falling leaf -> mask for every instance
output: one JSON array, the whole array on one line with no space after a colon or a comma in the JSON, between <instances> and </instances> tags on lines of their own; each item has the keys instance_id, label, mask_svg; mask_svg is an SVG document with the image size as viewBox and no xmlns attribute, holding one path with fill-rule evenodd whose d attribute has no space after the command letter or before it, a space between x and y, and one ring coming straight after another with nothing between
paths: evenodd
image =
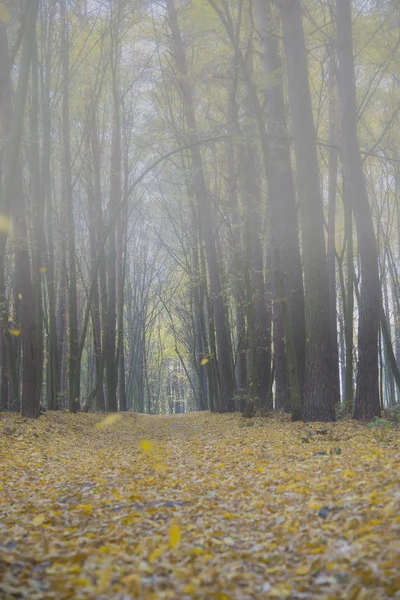
<instances>
[{"instance_id":1,"label":"falling leaf","mask_svg":"<svg viewBox=\"0 0 400 600\"><path fill-rule=\"evenodd\" d=\"M8 233L10 225L10 222L8 217L4 215L0 215L0 232ZM3 3L0 3L0 21L4 21L5 20L1 18L1 14L2 6L7 10L8 10Z\"/></svg>"},{"instance_id":2,"label":"falling leaf","mask_svg":"<svg viewBox=\"0 0 400 600\"><path fill-rule=\"evenodd\" d=\"M19 337L21 334L21 329L17 328L10 328L9 331L11 335L15 337Z\"/></svg>"},{"instance_id":3,"label":"falling leaf","mask_svg":"<svg viewBox=\"0 0 400 600\"><path fill-rule=\"evenodd\" d=\"M209 361L209 359L205 357L205 358L202 359L200 365L201 363L201 367L202 366L206 365Z\"/></svg>"},{"instance_id":4,"label":"falling leaf","mask_svg":"<svg viewBox=\"0 0 400 600\"><path fill-rule=\"evenodd\" d=\"M45 514L40 514L33 518L32 520L32 524L35 526L39 526L43 524L46 518Z\"/></svg>"},{"instance_id":5,"label":"falling leaf","mask_svg":"<svg viewBox=\"0 0 400 600\"><path fill-rule=\"evenodd\" d=\"M151 441L147 440L141 440L139 445L140 445L141 450L145 453L147 453L147 454L151 452L153 448L153 444Z\"/></svg>"},{"instance_id":6,"label":"falling leaf","mask_svg":"<svg viewBox=\"0 0 400 600\"><path fill-rule=\"evenodd\" d=\"M96 430L101 430L109 427L117 423L121 418L121 414L116 413L118 414L113 414L109 415L104 419L100 422L95 425Z\"/></svg>"},{"instance_id":7,"label":"falling leaf","mask_svg":"<svg viewBox=\"0 0 400 600\"><path fill-rule=\"evenodd\" d=\"M181 530L178 524L174 523L172 523L169 530L169 544L172 549L176 548L179 544L181 540Z\"/></svg>"},{"instance_id":8,"label":"falling leaf","mask_svg":"<svg viewBox=\"0 0 400 600\"><path fill-rule=\"evenodd\" d=\"M23 297L21 293L19 293L18 296L18 297L21 301Z\"/></svg>"},{"instance_id":9,"label":"falling leaf","mask_svg":"<svg viewBox=\"0 0 400 600\"><path fill-rule=\"evenodd\" d=\"M40 267L40 273L46 273L47 268L45 266L41 266L43 267Z\"/></svg>"}]
</instances>

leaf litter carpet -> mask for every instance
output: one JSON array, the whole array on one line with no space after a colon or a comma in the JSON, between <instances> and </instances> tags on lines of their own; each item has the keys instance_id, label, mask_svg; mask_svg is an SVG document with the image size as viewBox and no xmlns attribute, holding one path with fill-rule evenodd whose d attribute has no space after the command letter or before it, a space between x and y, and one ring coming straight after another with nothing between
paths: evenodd
<instances>
[{"instance_id":1,"label":"leaf litter carpet","mask_svg":"<svg viewBox=\"0 0 400 600\"><path fill-rule=\"evenodd\" d=\"M46 413L37 421L25 421L18 415L0 415L0 600L29 599L196 599L239 600L270 598L373 599L400 598L400 483L399 432L393 427L378 438L366 425L351 423L306 426L287 422L283 417L244 419L238 415L213 415L206 413L165 416Z\"/></svg>"}]
</instances>

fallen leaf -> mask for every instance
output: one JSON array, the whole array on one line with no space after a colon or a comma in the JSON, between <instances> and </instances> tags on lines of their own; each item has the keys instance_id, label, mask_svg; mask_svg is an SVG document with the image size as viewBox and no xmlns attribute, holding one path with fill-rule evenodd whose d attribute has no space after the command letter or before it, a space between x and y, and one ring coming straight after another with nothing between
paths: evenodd
<instances>
[{"instance_id":1,"label":"fallen leaf","mask_svg":"<svg viewBox=\"0 0 400 600\"><path fill-rule=\"evenodd\" d=\"M101 430L110 427L118 422L121 418L121 414L118 413L109 415L104 419L95 425L95 429Z\"/></svg>"},{"instance_id":2,"label":"fallen leaf","mask_svg":"<svg viewBox=\"0 0 400 600\"><path fill-rule=\"evenodd\" d=\"M172 549L176 548L179 544L181 540L181 530L178 524L174 523L172 523L169 530L169 544Z\"/></svg>"},{"instance_id":3,"label":"fallen leaf","mask_svg":"<svg viewBox=\"0 0 400 600\"><path fill-rule=\"evenodd\" d=\"M32 524L35 526L39 526L43 524L46 518L46 515L44 514L40 514L38 515L32 519Z\"/></svg>"}]
</instances>

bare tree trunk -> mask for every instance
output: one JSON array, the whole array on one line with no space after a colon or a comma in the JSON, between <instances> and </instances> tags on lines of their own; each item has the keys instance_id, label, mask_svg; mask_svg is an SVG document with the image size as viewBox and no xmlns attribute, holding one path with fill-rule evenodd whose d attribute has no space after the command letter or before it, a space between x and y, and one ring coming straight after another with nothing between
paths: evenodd
<instances>
[{"instance_id":1,"label":"bare tree trunk","mask_svg":"<svg viewBox=\"0 0 400 600\"><path fill-rule=\"evenodd\" d=\"M51 101L52 49L52 38L54 13L49 14L49 21L47 31L47 48L44 43L44 35L42 37L44 64L41 69L42 103L42 163L41 168L42 176L40 189L46 209L47 251L40 269L46 272L48 309L48 324L49 332L47 340L46 394L47 398L47 407L53 411L59 408L61 385L61 368L59 362L59 354L56 309L55 264L54 238L53 234L54 222L53 201L51 185L51 128L52 124Z\"/></svg>"},{"instance_id":2,"label":"bare tree trunk","mask_svg":"<svg viewBox=\"0 0 400 600\"><path fill-rule=\"evenodd\" d=\"M269 1L257 0L255 4L260 41L263 72L268 82L266 91L267 111L267 133L270 137L269 144L270 165L269 172L270 195L273 243L279 250L281 268L275 265L282 280L284 298L277 298L279 307L283 299L287 302L288 321L287 326L291 326L296 365L288 365L289 357L283 355L282 339L286 336L283 322L279 324L279 319L283 317L280 310L276 309L276 326L283 338L277 340L275 369L278 403L286 404L288 377L284 372L285 367L297 372L299 394L303 398L305 359L305 333L304 298L295 191L287 127L286 110L283 90L282 63L279 51L272 8Z\"/></svg>"},{"instance_id":3,"label":"bare tree trunk","mask_svg":"<svg viewBox=\"0 0 400 600\"><path fill-rule=\"evenodd\" d=\"M354 316L354 273L353 230L353 222L352 211L349 199L346 192L345 180L343 183L343 195L345 215L345 231L347 251L347 281L345 301L343 305L344 313L344 326L346 354L345 377L345 393L344 400L349 411L354 410L353 360L354 340L353 336Z\"/></svg>"},{"instance_id":4,"label":"bare tree trunk","mask_svg":"<svg viewBox=\"0 0 400 600\"><path fill-rule=\"evenodd\" d=\"M281 9L289 93L296 158L302 237L305 296L306 350L306 362L303 415L306 421L331 421L335 419L335 397L332 376L331 358L329 354L330 325L329 310L328 279L324 233L324 224L315 133L309 84L307 59L301 10L301 0L284 0L281 4Z\"/></svg>"},{"instance_id":5,"label":"bare tree trunk","mask_svg":"<svg viewBox=\"0 0 400 600\"><path fill-rule=\"evenodd\" d=\"M107 268L107 307L106 330L105 363L106 369L107 411L118 411L117 396L118 373L116 357L116 332L117 326L116 293L116 224L112 223L109 230L108 241ZM113 121L111 160L110 187L109 218L112 219L116 208L121 200L121 127L119 85L119 51L117 39L118 33L112 43L116 45L113 51L112 62Z\"/></svg>"},{"instance_id":6,"label":"bare tree trunk","mask_svg":"<svg viewBox=\"0 0 400 600\"><path fill-rule=\"evenodd\" d=\"M361 281L359 315L357 385L354 412L355 419L370 419L380 415L378 354L378 335L382 304L378 265L378 256L376 240L358 140L357 129L357 108L355 75L353 53L351 0L337 0L336 5L337 37L337 47L339 63L339 84L341 115L341 126L343 154L350 201L353 209L357 233L359 253L361 261Z\"/></svg>"},{"instance_id":7,"label":"bare tree trunk","mask_svg":"<svg viewBox=\"0 0 400 600\"><path fill-rule=\"evenodd\" d=\"M39 379L37 353L36 325L33 288L32 283L26 219L27 214L23 192L20 152L23 125L23 121L32 56L36 37L36 23L39 5L39 0L33 0L28 6L25 20L19 76L15 99L14 109L8 104L9 111L8 118L11 125L6 162L6 170L4 190L1 212L7 216L12 214L16 241L15 257L17 296L18 307L21 320L23 367L21 409L24 416L36 418L40 415L40 391L38 387ZM4 259L7 240L7 231L1 231L0 236L0 253L1 263L4 269ZM1 24L3 41L3 47L6 51L5 65L8 61L7 43L5 30ZM11 84L7 80L10 75L9 69L6 78L6 90L11 90ZM3 316L3 332L5 325ZM12 197L13 203L9 205Z\"/></svg>"},{"instance_id":8,"label":"bare tree trunk","mask_svg":"<svg viewBox=\"0 0 400 600\"><path fill-rule=\"evenodd\" d=\"M329 143L330 145L328 157L328 229L327 252L327 263L329 290L330 343L329 353L331 357L332 380L335 397L335 404L340 404L340 398L339 356L337 334L337 310L336 306L337 302L336 291L336 260L335 256L336 246L336 203L338 171L338 152L336 147L338 143L338 110L336 92L336 65L334 55L329 58L328 74L330 91L329 102Z\"/></svg>"},{"instance_id":9,"label":"bare tree trunk","mask_svg":"<svg viewBox=\"0 0 400 600\"><path fill-rule=\"evenodd\" d=\"M66 7L66 0L60 0L61 40L62 64L63 94L62 108L63 120L62 127L63 131L64 171L64 185L67 219L69 275L68 301L69 325L69 371L68 375L69 385L69 412L76 413L80 408L80 369L79 346L77 289L76 259L74 211L71 168L70 129L69 86L69 56L68 23Z\"/></svg>"},{"instance_id":10,"label":"bare tree trunk","mask_svg":"<svg viewBox=\"0 0 400 600\"><path fill-rule=\"evenodd\" d=\"M30 117L31 147L31 174L33 237L32 262L32 280L34 291L34 305L36 317L36 341L37 345L36 356L37 389L40 399L42 390L44 357L43 310L42 285L42 267L44 263L45 240L44 231L44 197L41 191L41 180L39 156L39 129L38 124L39 104L38 53L37 42L35 38L32 56L32 93Z\"/></svg>"}]
</instances>

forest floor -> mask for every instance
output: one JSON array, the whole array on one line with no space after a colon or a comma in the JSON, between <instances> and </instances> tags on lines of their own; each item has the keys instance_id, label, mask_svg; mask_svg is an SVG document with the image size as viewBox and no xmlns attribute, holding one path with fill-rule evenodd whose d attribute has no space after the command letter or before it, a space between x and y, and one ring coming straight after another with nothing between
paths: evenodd
<instances>
[{"instance_id":1,"label":"forest floor","mask_svg":"<svg viewBox=\"0 0 400 600\"><path fill-rule=\"evenodd\" d=\"M239 600L271 598L371 599L400 598L400 428L388 427L372 429L360 423L316 424L309 426L289 423L284 417L245 419L237 415L214 415L203 413L169 416L72 414L47 412L37 421L24 421L19 415L0 415L0 599L14 599L182 599Z\"/></svg>"}]
</instances>

